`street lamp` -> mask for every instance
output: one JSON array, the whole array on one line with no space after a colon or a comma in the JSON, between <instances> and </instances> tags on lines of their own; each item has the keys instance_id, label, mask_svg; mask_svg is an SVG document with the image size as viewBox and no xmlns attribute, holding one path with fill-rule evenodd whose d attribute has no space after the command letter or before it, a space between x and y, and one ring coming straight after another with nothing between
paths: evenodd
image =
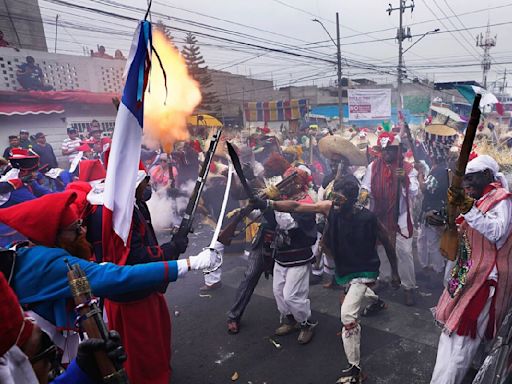
<instances>
[{"instance_id":1,"label":"street lamp","mask_svg":"<svg viewBox=\"0 0 512 384\"><path fill-rule=\"evenodd\" d=\"M437 33L441 30L438 28L434 29L436 30L429 31L425 33L410 46L404 51L403 50L403 54L407 52L409 50L420 41L428 35L431 34Z\"/></svg>"},{"instance_id":2,"label":"street lamp","mask_svg":"<svg viewBox=\"0 0 512 384\"><path fill-rule=\"evenodd\" d=\"M339 124L339 128L343 131L342 124L343 115L342 92L342 87L341 80L342 76L341 63L340 36L339 18L339 14L337 11L336 16L336 23L337 37L336 42L333 38L325 26L320 20L316 19L316 18L311 20L320 24L331 40L337 49L337 68L338 90L338 106Z\"/></svg>"},{"instance_id":3,"label":"street lamp","mask_svg":"<svg viewBox=\"0 0 512 384\"><path fill-rule=\"evenodd\" d=\"M319 23L324 30L326 32L330 39L333 43L335 47L338 47L337 43L334 40L330 33L325 26L321 21L315 18L316 19L312 19L313 22L315 22Z\"/></svg>"}]
</instances>

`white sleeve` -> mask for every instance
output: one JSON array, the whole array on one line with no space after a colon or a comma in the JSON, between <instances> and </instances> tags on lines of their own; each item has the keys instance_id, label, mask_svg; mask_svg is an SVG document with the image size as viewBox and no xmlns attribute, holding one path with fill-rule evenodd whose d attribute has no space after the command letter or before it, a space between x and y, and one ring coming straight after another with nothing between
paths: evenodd
<instances>
[{"instance_id":1,"label":"white sleeve","mask_svg":"<svg viewBox=\"0 0 512 384\"><path fill-rule=\"evenodd\" d=\"M290 213L282 212L277 212L276 210L275 215L276 221L278 225L279 229L285 230L289 230L297 227L298 225L293 218Z\"/></svg>"},{"instance_id":2,"label":"white sleeve","mask_svg":"<svg viewBox=\"0 0 512 384\"><path fill-rule=\"evenodd\" d=\"M511 199L506 199L498 203L491 209L484 214L475 205L463 216L468 225L480 233L491 242L496 244L498 248L505 243L504 241L510 233L512 226L511 222L512 218L512 203Z\"/></svg>"},{"instance_id":3,"label":"white sleeve","mask_svg":"<svg viewBox=\"0 0 512 384\"><path fill-rule=\"evenodd\" d=\"M373 162L369 164L367 168L364 176L361 183L361 189L364 189L371 193L371 179Z\"/></svg>"},{"instance_id":4,"label":"white sleeve","mask_svg":"<svg viewBox=\"0 0 512 384\"><path fill-rule=\"evenodd\" d=\"M185 259L179 259L178 261L177 259L178 277L180 277L184 275L188 272L188 267L187 260Z\"/></svg>"},{"instance_id":5,"label":"white sleeve","mask_svg":"<svg viewBox=\"0 0 512 384\"><path fill-rule=\"evenodd\" d=\"M409 195L410 197L414 197L418 194L419 190L418 171L414 168L409 172L408 176L409 180Z\"/></svg>"}]
</instances>

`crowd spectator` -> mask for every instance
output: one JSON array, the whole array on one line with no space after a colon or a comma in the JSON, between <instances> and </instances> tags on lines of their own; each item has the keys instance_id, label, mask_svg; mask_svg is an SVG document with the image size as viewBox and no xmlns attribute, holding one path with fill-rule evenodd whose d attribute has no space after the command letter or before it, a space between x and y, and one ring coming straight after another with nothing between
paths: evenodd
<instances>
[{"instance_id":1,"label":"crowd spectator","mask_svg":"<svg viewBox=\"0 0 512 384\"><path fill-rule=\"evenodd\" d=\"M53 87L44 83L44 77L43 72L39 65L35 63L35 59L31 56L26 56L26 62L18 65L18 69L16 73L18 81L24 90L31 90L48 91L53 90Z\"/></svg>"},{"instance_id":2,"label":"crowd spectator","mask_svg":"<svg viewBox=\"0 0 512 384\"><path fill-rule=\"evenodd\" d=\"M125 58L121 50L117 49L115 52L114 58L120 60L125 59Z\"/></svg>"},{"instance_id":3,"label":"crowd spectator","mask_svg":"<svg viewBox=\"0 0 512 384\"><path fill-rule=\"evenodd\" d=\"M110 55L106 53L106 50L104 46L102 45L98 47L98 51L97 52L93 52L91 49L91 55L92 57L101 58L112 59L114 58Z\"/></svg>"},{"instance_id":4,"label":"crowd spectator","mask_svg":"<svg viewBox=\"0 0 512 384\"><path fill-rule=\"evenodd\" d=\"M21 148L27 149L31 148L33 144L29 137L29 131L27 130L22 129L19 134L20 144Z\"/></svg>"},{"instance_id":5,"label":"crowd spectator","mask_svg":"<svg viewBox=\"0 0 512 384\"><path fill-rule=\"evenodd\" d=\"M92 120L88 129L89 133L89 138L90 140L99 141L101 140L102 129L98 120Z\"/></svg>"},{"instance_id":6,"label":"crowd spectator","mask_svg":"<svg viewBox=\"0 0 512 384\"><path fill-rule=\"evenodd\" d=\"M20 141L18 136L14 135L10 135L8 138L9 140L9 146L6 148L5 149L3 155L4 158L7 159L11 156L12 150L14 148L20 148Z\"/></svg>"},{"instance_id":7,"label":"crowd spectator","mask_svg":"<svg viewBox=\"0 0 512 384\"><path fill-rule=\"evenodd\" d=\"M64 139L61 148L63 156L67 156L70 163L73 161L78 154L78 149L81 145L81 141L78 136L78 132L76 128L70 127L67 130L68 138Z\"/></svg>"},{"instance_id":8,"label":"crowd spectator","mask_svg":"<svg viewBox=\"0 0 512 384\"><path fill-rule=\"evenodd\" d=\"M0 47L10 47L9 41L8 43L4 38L4 34L3 31L0 31Z\"/></svg>"},{"instance_id":9,"label":"crowd spectator","mask_svg":"<svg viewBox=\"0 0 512 384\"><path fill-rule=\"evenodd\" d=\"M50 169L58 167L58 163L52 146L48 142L47 144L45 133L40 132L35 135L36 141L32 148L40 157L40 165L42 171L46 171Z\"/></svg>"}]
</instances>

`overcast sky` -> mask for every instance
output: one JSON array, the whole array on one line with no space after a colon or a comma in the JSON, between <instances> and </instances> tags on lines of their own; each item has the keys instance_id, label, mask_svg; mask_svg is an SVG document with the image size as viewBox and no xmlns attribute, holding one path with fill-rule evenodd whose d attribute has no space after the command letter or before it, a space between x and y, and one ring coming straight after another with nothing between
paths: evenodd
<instances>
[{"instance_id":1,"label":"overcast sky","mask_svg":"<svg viewBox=\"0 0 512 384\"><path fill-rule=\"evenodd\" d=\"M335 39L336 35L335 13L340 12L343 65L343 72L350 76L392 81L395 77L398 52L398 45L394 39L399 17L397 10L388 16L389 0L255 0L153 0L152 21L161 19L171 27L203 33L213 36L269 47L313 57L295 57L281 53L270 53L263 49L215 39L208 36L197 36L205 60L211 68L273 80L279 86L306 84L328 84L335 79L335 65L327 61L336 59L336 48L320 24L311 20L318 18ZM404 43L405 50L424 33L439 28L441 33L428 35L404 54L409 75L438 81L459 80L483 80L480 65L473 65L481 62L483 49L475 46L475 36L486 31L485 25L490 22L492 36L498 35L496 46L490 50L493 63L488 82L502 78L505 68L512 68L512 0L416 0L414 11L407 10L404 14L404 26L410 26L412 35L419 35ZM83 54L84 48L95 49L97 44L103 44L112 55L117 47L127 53L136 22L56 4L50 0L39 0L47 34L48 46L53 48L55 39L55 16L59 13L58 53ZM143 13L135 8L146 8L147 0L66 0L78 5L107 11L124 16L143 18ZM173 31L178 47L183 40L185 32ZM392 5L397 8L399 0L392 0Z\"/></svg>"}]
</instances>

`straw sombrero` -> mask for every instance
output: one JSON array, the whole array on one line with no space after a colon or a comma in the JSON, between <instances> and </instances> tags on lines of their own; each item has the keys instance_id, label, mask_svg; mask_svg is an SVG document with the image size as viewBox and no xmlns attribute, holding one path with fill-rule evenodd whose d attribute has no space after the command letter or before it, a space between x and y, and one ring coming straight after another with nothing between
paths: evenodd
<instances>
[{"instance_id":1,"label":"straw sombrero","mask_svg":"<svg viewBox=\"0 0 512 384\"><path fill-rule=\"evenodd\" d=\"M329 159L333 158L336 155L340 155L345 157L350 163L350 165L361 166L367 166L367 160L365 154L359 150L358 150L356 146L349 141L338 135L330 135L324 137L318 142L318 146L320 151L322 155Z\"/></svg>"},{"instance_id":2,"label":"straw sombrero","mask_svg":"<svg viewBox=\"0 0 512 384\"><path fill-rule=\"evenodd\" d=\"M451 149L454 145L457 138L457 131L453 128L449 126L442 124L431 124L425 128L425 144L427 151L429 155L438 158L446 158Z\"/></svg>"},{"instance_id":3,"label":"straw sombrero","mask_svg":"<svg viewBox=\"0 0 512 384\"><path fill-rule=\"evenodd\" d=\"M457 131L453 128L446 125L440 124L431 124L425 128L425 132L430 135L445 136L443 137L449 136L453 136L457 134Z\"/></svg>"},{"instance_id":4,"label":"straw sombrero","mask_svg":"<svg viewBox=\"0 0 512 384\"><path fill-rule=\"evenodd\" d=\"M358 149L363 150L364 150L368 147L372 148L373 147L377 145L377 141L378 135L373 132L367 131L365 132L361 132L359 133L351 139L350 140L351 143L355 145Z\"/></svg>"}]
</instances>

